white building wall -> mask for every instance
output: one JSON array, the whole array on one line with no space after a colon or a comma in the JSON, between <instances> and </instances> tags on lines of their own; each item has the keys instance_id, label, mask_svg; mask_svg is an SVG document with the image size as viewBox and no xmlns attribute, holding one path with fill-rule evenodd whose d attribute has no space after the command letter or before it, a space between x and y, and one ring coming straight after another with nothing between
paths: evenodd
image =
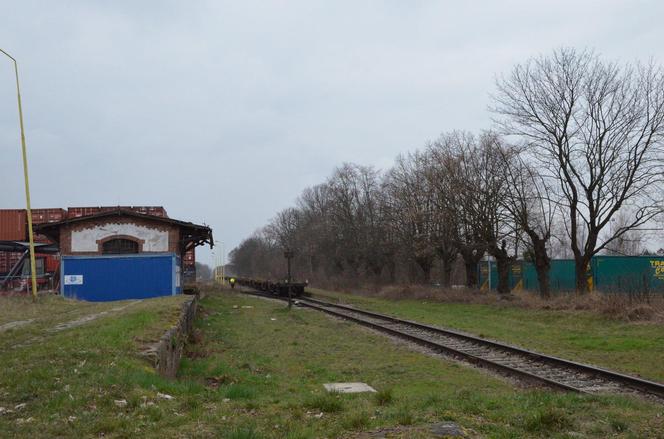
<instances>
[{"instance_id":1,"label":"white building wall","mask_svg":"<svg viewBox=\"0 0 664 439\"><path fill-rule=\"evenodd\" d=\"M76 231L72 231L71 240L71 252L97 252L99 247L97 241L103 240L107 238L119 235L127 235L144 241L142 251L149 252L167 252L169 248L169 233L144 226L130 223L126 224L105 224L82 230Z\"/></svg>"}]
</instances>

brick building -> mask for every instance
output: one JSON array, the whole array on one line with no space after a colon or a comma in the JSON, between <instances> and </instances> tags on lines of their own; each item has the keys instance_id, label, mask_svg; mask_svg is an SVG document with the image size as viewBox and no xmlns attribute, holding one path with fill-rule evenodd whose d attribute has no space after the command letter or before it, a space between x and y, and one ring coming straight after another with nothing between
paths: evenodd
<instances>
[{"instance_id":1,"label":"brick building","mask_svg":"<svg viewBox=\"0 0 664 439\"><path fill-rule=\"evenodd\" d=\"M28 241L27 218L26 209L0 209L0 290L22 291L27 289L30 267L26 242ZM69 219L87 217L106 212L129 211L153 217L169 218L163 206L85 206L87 207L51 208L38 208L32 209L32 225L39 226L46 223L54 223ZM54 241L43 234L35 233L35 240L37 247L36 264L39 289L58 289L60 259L57 247L53 247ZM189 247L181 257L182 274L185 281L194 281L196 276L195 263L195 247ZM138 246L137 250L149 252L151 247L149 242L145 245Z\"/></svg>"},{"instance_id":2,"label":"brick building","mask_svg":"<svg viewBox=\"0 0 664 439\"><path fill-rule=\"evenodd\" d=\"M68 215L64 220L36 225L35 232L45 236L59 246L61 263L60 274L60 290L65 296L82 298L88 300L111 300L152 297L160 295L175 294L181 291L185 255L191 254L196 246L214 243L210 227L172 219L165 216L142 213L121 207L81 216Z\"/></svg>"}]
</instances>

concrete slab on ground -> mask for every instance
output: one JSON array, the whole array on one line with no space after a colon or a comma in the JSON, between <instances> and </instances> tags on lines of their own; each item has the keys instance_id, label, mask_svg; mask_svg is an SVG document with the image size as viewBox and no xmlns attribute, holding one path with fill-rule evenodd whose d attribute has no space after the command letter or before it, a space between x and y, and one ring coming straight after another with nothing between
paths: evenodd
<instances>
[{"instance_id":1,"label":"concrete slab on ground","mask_svg":"<svg viewBox=\"0 0 664 439\"><path fill-rule=\"evenodd\" d=\"M328 383L324 384L325 389L329 392L350 393L376 392L376 390L370 386L365 383L357 382L351 383Z\"/></svg>"}]
</instances>

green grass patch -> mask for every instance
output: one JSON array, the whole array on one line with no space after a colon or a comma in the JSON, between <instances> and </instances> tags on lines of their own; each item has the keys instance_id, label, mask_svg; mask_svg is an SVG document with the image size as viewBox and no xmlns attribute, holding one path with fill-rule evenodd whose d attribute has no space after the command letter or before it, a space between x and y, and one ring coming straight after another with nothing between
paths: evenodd
<instances>
[{"instance_id":1,"label":"green grass patch","mask_svg":"<svg viewBox=\"0 0 664 439\"><path fill-rule=\"evenodd\" d=\"M375 393L374 398L377 405L381 406L385 406L390 404L393 402L394 398L393 392L391 388L386 388L380 390Z\"/></svg>"},{"instance_id":2,"label":"green grass patch","mask_svg":"<svg viewBox=\"0 0 664 439\"><path fill-rule=\"evenodd\" d=\"M344 405L341 395L333 392L326 392L317 394L306 400L304 404L306 408L327 413L337 413L343 411Z\"/></svg>"},{"instance_id":3,"label":"green grass patch","mask_svg":"<svg viewBox=\"0 0 664 439\"><path fill-rule=\"evenodd\" d=\"M32 320L31 323L3 332L0 341L0 408L0 437L80 437L106 435L129 436L160 423L179 423L172 415L181 401L162 399L158 394L181 395L190 391L187 385L161 378L138 354L143 345L157 339L178 317L182 296L146 300L138 303L120 302L94 303L66 300L60 297L46 296L34 303L24 298L0 298L0 319L6 321ZM72 327L65 327L72 322L77 322Z\"/></svg>"}]
</instances>

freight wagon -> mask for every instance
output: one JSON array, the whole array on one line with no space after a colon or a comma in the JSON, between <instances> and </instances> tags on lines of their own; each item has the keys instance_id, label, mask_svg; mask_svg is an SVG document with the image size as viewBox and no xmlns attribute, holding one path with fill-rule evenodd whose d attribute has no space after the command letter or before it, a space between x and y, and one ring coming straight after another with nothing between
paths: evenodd
<instances>
[{"instance_id":1,"label":"freight wagon","mask_svg":"<svg viewBox=\"0 0 664 439\"><path fill-rule=\"evenodd\" d=\"M290 294L294 297L302 297L305 293L305 289L308 283L296 282L286 282L288 281L276 282L268 280L264 280L244 278L236 278L236 284L260 291L267 292L277 296L287 297L290 289ZM228 276L224 279L228 281L232 278Z\"/></svg>"}]
</instances>

